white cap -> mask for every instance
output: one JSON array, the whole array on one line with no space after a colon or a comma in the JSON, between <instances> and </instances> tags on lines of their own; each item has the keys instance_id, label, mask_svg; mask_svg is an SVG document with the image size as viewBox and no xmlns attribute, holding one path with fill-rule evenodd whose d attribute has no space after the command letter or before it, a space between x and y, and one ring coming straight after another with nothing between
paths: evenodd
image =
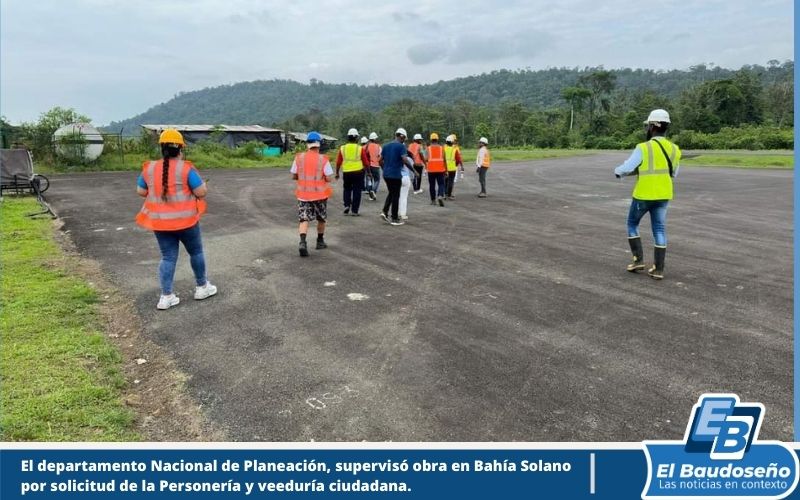
<instances>
[{"instance_id":1,"label":"white cap","mask_svg":"<svg viewBox=\"0 0 800 500\"><path fill-rule=\"evenodd\" d=\"M374 140L378 139L378 134L376 132L372 132L371 134L370 132L369 138L370 140Z\"/></svg>"},{"instance_id":2,"label":"white cap","mask_svg":"<svg viewBox=\"0 0 800 500\"><path fill-rule=\"evenodd\" d=\"M670 117L667 111L663 109L654 109L649 115L647 119L644 123L670 123Z\"/></svg>"},{"instance_id":3,"label":"white cap","mask_svg":"<svg viewBox=\"0 0 800 500\"><path fill-rule=\"evenodd\" d=\"M423 138L421 134L418 133L413 136L413 140L422 140Z\"/></svg>"},{"instance_id":4,"label":"white cap","mask_svg":"<svg viewBox=\"0 0 800 500\"><path fill-rule=\"evenodd\" d=\"M484 143L482 144L488 145L488 141L485 137L481 137L479 140L479 143Z\"/></svg>"},{"instance_id":5,"label":"white cap","mask_svg":"<svg viewBox=\"0 0 800 500\"><path fill-rule=\"evenodd\" d=\"M364 137L361 137L361 141L359 141L363 144L367 143L368 142L368 138L366 136L362 136Z\"/></svg>"},{"instance_id":6,"label":"white cap","mask_svg":"<svg viewBox=\"0 0 800 500\"><path fill-rule=\"evenodd\" d=\"M396 130L395 135L402 135L406 137L407 137L407 133L405 129L401 127Z\"/></svg>"},{"instance_id":7,"label":"white cap","mask_svg":"<svg viewBox=\"0 0 800 500\"><path fill-rule=\"evenodd\" d=\"M359 134L356 128L350 128L347 133L347 135L353 137L357 137Z\"/></svg>"}]
</instances>

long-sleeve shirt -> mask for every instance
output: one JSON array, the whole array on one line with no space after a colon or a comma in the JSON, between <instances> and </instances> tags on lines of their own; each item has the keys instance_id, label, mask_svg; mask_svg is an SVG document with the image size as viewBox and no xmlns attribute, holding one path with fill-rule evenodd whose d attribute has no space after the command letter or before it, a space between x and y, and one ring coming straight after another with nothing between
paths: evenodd
<instances>
[{"instance_id":1,"label":"long-sleeve shirt","mask_svg":"<svg viewBox=\"0 0 800 500\"><path fill-rule=\"evenodd\" d=\"M476 164L477 168L482 166L487 152L485 147L481 147L478 151L476 160Z\"/></svg>"},{"instance_id":2,"label":"long-sleeve shirt","mask_svg":"<svg viewBox=\"0 0 800 500\"><path fill-rule=\"evenodd\" d=\"M365 168L369 166L369 162L366 151L366 147L362 147L361 154L361 158L362 164ZM339 149L336 161L336 167L338 171L344 161L341 149Z\"/></svg>"},{"instance_id":3,"label":"long-sleeve shirt","mask_svg":"<svg viewBox=\"0 0 800 500\"><path fill-rule=\"evenodd\" d=\"M637 146L626 161L615 169L615 174L621 177L632 175L635 170L641 165L643 159L641 151ZM675 164L673 167L673 178L677 177L680 164Z\"/></svg>"}]
</instances>

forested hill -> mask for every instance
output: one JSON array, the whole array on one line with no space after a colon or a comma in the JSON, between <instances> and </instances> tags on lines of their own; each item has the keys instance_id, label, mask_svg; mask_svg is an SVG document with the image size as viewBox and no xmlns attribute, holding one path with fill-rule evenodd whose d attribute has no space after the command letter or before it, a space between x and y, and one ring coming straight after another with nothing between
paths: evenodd
<instances>
[{"instance_id":1,"label":"forested hill","mask_svg":"<svg viewBox=\"0 0 800 500\"><path fill-rule=\"evenodd\" d=\"M117 130L124 125L126 133L138 133L138 125L145 123L167 123L250 124L274 125L311 110L325 112L346 108L378 111L401 99L411 99L431 104L441 104L463 100L479 106L494 106L504 102L518 102L533 108L548 108L565 105L561 90L579 83L580 78L603 68L568 69L554 68L543 70L504 70L425 85L411 86L332 84L312 80L308 85L286 80L251 81L183 93L132 118L110 124L109 128ZM733 77L735 70L699 65L687 70L657 71L642 69L627 69L609 70L616 78L616 92L623 93L648 90L667 98L675 98L688 88L706 81ZM771 60L767 67L757 65L743 67L758 75L763 86L791 77L793 62L781 64Z\"/></svg>"}]
</instances>

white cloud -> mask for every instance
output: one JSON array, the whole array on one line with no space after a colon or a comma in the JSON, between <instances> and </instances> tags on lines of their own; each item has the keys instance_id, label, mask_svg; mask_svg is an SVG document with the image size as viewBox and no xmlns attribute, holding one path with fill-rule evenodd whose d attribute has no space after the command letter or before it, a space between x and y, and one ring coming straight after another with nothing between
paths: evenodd
<instances>
[{"instance_id":1,"label":"white cloud","mask_svg":"<svg viewBox=\"0 0 800 500\"><path fill-rule=\"evenodd\" d=\"M13 121L31 120L53 105L72 106L101 124L132 116L183 91L253 79L289 78L305 82L312 78L330 82L384 83L425 83L503 68L567 66L682 68L705 61L728 67L793 58L793 5L791 0L694 0L663 0L657 7L632 0L563 0L559 2L518 0L492 4L476 0L449 1L421 0L414 3L391 1L368 4L353 0L330 0L324 4L309 0L288 2L249 0L76 0L72 2L8 0L0 3L0 113Z\"/></svg>"}]
</instances>

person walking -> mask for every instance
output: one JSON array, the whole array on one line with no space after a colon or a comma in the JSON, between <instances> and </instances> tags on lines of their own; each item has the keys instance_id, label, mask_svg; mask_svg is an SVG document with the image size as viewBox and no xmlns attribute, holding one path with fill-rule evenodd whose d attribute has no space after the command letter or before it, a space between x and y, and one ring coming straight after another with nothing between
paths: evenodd
<instances>
[{"instance_id":1,"label":"person walking","mask_svg":"<svg viewBox=\"0 0 800 500\"><path fill-rule=\"evenodd\" d=\"M307 136L307 151L297 154L291 167L292 178L297 181L295 194L298 201L299 235L300 235L299 252L301 257L309 256L306 238L310 221L317 220L317 236L316 249L324 249L328 247L324 239L327 215L327 200L332 194L332 189L329 183L330 178L334 173L327 156L319 153L322 137L317 131L310 131Z\"/></svg>"},{"instance_id":2,"label":"person walking","mask_svg":"<svg viewBox=\"0 0 800 500\"><path fill-rule=\"evenodd\" d=\"M404 167L401 171L401 186L399 202L399 216L402 221L408 220L407 212L408 204L408 198L413 184L416 179L417 175L416 171L414 169L414 162L411 156L407 156L404 158L405 162Z\"/></svg>"},{"instance_id":3,"label":"person walking","mask_svg":"<svg viewBox=\"0 0 800 500\"><path fill-rule=\"evenodd\" d=\"M414 194L419 194L423 192L421 185L422 181L422 174L424 170L426 160L424 144L422 143L423 139L421 134L418 133L413 136L413 142L408 146L408 150L411 156L413 163L413 169L416 174L412 180L413 189Z\"/></svg>"},{"instance_id":4,"label":"person walking","mask_svg":"<svg viewBox=\"0 0 800 500\"><path fill-rule=\"evenodd\" d=\"M383 176L387 187L388 193L381 213L381 217L392 225L397 226L405 224L399 217L399 211L400 193L402 186L403 169L409 160L407 148L404 144L407 136L405 129L399 127L395 133L395 141L394 141L383 146L382 151ZM389 212L391 208L391 220L389 217Z\"/></svg>"},{"instance_id":5,"label":"person walking","mask_svg":"<svg viewBox=\"0 0 800 500\"><path fill-rule=\"evenodd\" d=\"M338 180L340 176L340 169L343 173L343 193L344 215L352 214L354 216L360 216L359 212L361 200L362 189L364 185L364 172L368 165L365 149L358 145L358 130L352 127L347 134L348 143L340 147L336 162L336 171L335 178Z\"/></svg>"},{"instance_id":6,"label":"person walking","mask_svg":"<svg viewBox=\"0 0 800 500\"><path fill-rule=\"evenodd\" d=\"M484 136L479 139L478 151L476 161L477 170L476 171L479 175L479 179L481 190L477 197L484 198L487 196L486 189L486 176L491 164L491 156L488 147L488 141Z\"/></svg>"},{"instance_id":7,"label":"person walking","mask_svg":"<svg viewBox=\"0 0 800 500\"><path fill-rule=\"evenodd\" d=\"M381 176L381 167L382 147L377 143L378 137L377 132L371 132L369 136L369 141L366 148L367 159L369 163L368 182L371 182L368 194L370 200L375 201L377 198L376 194L377 194L379 188Z\"/></svg>"},{"instance_id":8,"label":"person walking","mask_svg":"<svg viewBox=\"0 0 800 500\"><path fill-rule=\"evenodd\" d=\"M463 164L459 149L455 145L455 135L450 135L446 137L446 143L444 147L444 152L446 164L447 175L446 180L446 198L449 200L454 200L453 191L459 166L463 171Z\"/></svg>"},{"instance_id":9,"label":"person walking","mask_svg":"<svg viewBox=\"0 0 800 500\"><path fill-rule=\"evenodd\" d=\"M439 136L436 132L430 134L430 144L428 147L427 161L426 166L428 174L429 189L432 206L437 203L441 206L444 207L445 185L446 165L443 147L439 143Z\"/></svg>"},{"instance_id":10,"label":"person walking","mask_svg":"<svg viewBox=\"0 0 800 500\"><path fill-rule=\"evenodd\" d=\"M667 110L657 109L651 112L645 122L647 141L637 145L628 159L615 169L615 175L618 179L626 176L637 175L627 220L628 240L632 255L632 263L627 266L627 271L635 273L645 268L642 243L638 228L640 221L645 214L649 212L654 242L654 263L647 272L650 277L657 280L663 279L667 244L666 227L666 217L668 204L673 197L673 179L678 174L681 152L678 146L666 139L665 135L670 123L670 118Z\"/></svg>"},{"instance_id":11,"label":"person walking","mask_svg":"<svg viewBox=\"0 0 800 500\"><path fill-rule=\"evenodd\" d=\"M369 164L366 165L364 171L364 183L362 189L362 193L369 193L371 186L371 173L369 169ZM362 136L360 140L360 144L366 155L367 144L369 140L368 140L367 136Z\"/></svg>"},{"instance_id":12,"label":"person walking","mask_svg":"<svg viewBox=\"0 0 800 500\"><path fill-rule=\"evenodd\" d=\"M156 309L165 310L179 304L180 300L173 290L174 276L181 243L190 255L190 264L194 274L196 285L194 298L199 301L217 294L217 287L208 282L199 221L206 208L207 186L192 163L183 159L182 151L185 145L182 135L176 129L166 129L160 134L159 141L163 160L144 162L137 183L137 193L146 200L136 218L137 224L154 232L160 251L159 277L161 293Z\"/></svg>"}]
</instances>

